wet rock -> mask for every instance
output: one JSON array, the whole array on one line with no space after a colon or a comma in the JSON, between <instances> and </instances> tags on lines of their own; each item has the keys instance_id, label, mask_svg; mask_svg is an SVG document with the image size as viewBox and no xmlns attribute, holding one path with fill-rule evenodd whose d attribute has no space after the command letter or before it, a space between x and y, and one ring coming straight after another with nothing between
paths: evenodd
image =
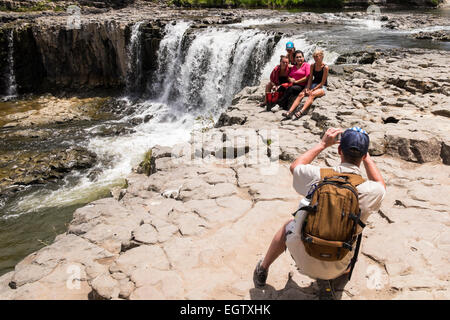
<instances>
[{"instance_id":1,"label":"wet rock","mask_svg":"<svg viewBox=\"0 0 450 320\"><path fill-rule=\"evenodd\" d=\"M128 125L124 124L117 124L119 125L109 126L102 126L100 130L97 134L100 136L117 136L121 135L132 134L136 132L134 129L128 127Z\"/></svg>"},{"instance_id":2,"label":"wet rock","mask_svg":"<svg viewBox=\"0 0 450 320\"><path fill-rule=\"evenodd\" d=\"M75 147L67 149L59 149L45 152L41 151L17 152L11 152L3 154L0 158L0 190L11 189L14 185L25 185L44 184L53 181L58 180L62 178L73 170L87 169L93 166L97 160L97 156L93 153L81 147Z\"/></svg>"},{"instance_id":3,"label":"wet rock","mask_svg":"<svg viewBox=\"0 0 450 320\"><path fill-rule=\"evenodd\" d=\"M134 118L132 119L128 122L132 125L136 126L142 123L143 123L143 119L141 118Z\"/></svg>"},{"instance_id":4,"label":"wet rock","mask_svg":"<svg viewBox=\"0 0 450 320\"><path fill-rule=\"evenodd\" d=\"M146 123L150 121L154 116L155 115L145 115L143 122Z\"/></svg>"},{"instance_id":5,"label":"wet rock","mask_svg":"<svg viewBox=\"0 0 450 320\"><path fill-rule=\"evenodd\" d=\"M417 39L424 39L440 41L450 41L450 32L442 31L426 32L422 32L421 30L421 32L410 35L410 37Z\"/></svg>"}]
</instances>

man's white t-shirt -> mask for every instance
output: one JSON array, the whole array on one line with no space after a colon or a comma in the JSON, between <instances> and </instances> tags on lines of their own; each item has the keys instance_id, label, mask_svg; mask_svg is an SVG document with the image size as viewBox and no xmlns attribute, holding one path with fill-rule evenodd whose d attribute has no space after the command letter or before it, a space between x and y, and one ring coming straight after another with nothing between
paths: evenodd
<instances>
[{"instance_id":1,"label":"man's white t-shirt","mask_svg":"<svg viewBox=\"0 0 450 320\"><path fill-rule=\"evenodd\" d=\"M343 274L349 265L353 256L354 250L350 251L341 261L322 261L309 256L306 252L300 236L301 227L306 213L302 211L295 216L295 221L290 223L286 228L293 232L286 235L286 245L295 261L300 272L312 278L322 279L327 280L336 278ZM371 212L378 211L385 195L385 188L381 183L374 181L368 180L356 187L359 194L359 204L361 211L361 219L365 224ZM300 194L306 196L313 185L320 181L320 166L308 165L297 165L293 172L293 188ZM342 163L338 166L333 168L336 172L361 174L359 167L355 165L347 163ZM360 226L357 232L361 232Z\"/></svg>"}]
</instances>

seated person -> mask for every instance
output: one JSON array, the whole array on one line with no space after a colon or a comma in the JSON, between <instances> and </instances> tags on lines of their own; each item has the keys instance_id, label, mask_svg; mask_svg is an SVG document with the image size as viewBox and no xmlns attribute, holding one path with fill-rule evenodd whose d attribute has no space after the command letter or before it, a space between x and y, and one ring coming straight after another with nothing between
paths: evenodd
<instances>
[{"instance_id":1,"label":"seated person","mask_svg":"<svg viewBox=\"0 0 450 320\"><path fill-rule=\"evenodd\" d=\"M287 109L290 104L291 99L295 98L301 91L303 91L308 81L310 73L310 66L305 60L303 52L298 49L295 53L295 57L296 63L290 71L288 78L289 82L291 85L286 91L283 96L278 103L281 108Z\"/></svg>"},{"instance_id":2,"label":"seated person","mask_svg":"<svg viewBox=\"0 0 450 320\"><path fill-rule=\"evenodd\" d=\"M329 69L327 65L323 63L324 54L322 50L316 50L313 55L315 63L311 65L310 69L310 73L313 77L309 77L308 83L306 87L298 96L293 103L285 117L290 117L299 105L302 99L306 96L308 96L307 100L300 111L294 114L297 119L301 117L305 114L307 110L313 102L315 98L325 96L326 91L328 72Z\"/></svg>"},{"instance_id":3,"label":"seated person","mask_svg":"<svg viewBox=\"0 0 450 320\"><path fill-rule=\"evenodd\" d=\"M286 83L289 82L288 77L289 74L291 69L289 66L289 61L287 56L281 55L280 58L280 64L275 67L271 73L270 77L270 81L266 86L265 93L269 93L275 86L277 90L278 88L282 83ZM263 107L267 104L267 95L265 95L265 101L258 106Z\"/></svg>"},{"instance_id":4,"label":"seated person","mask_svg":"<svg viewBox=\"0 0 450 320\"><path fill-rule=\"evenodd\" d=\"M296 64L295 57L295 52L296 50L293 42L291 41L290 41L286 43L286 50L287 52L286 56L287 56L289 60L289 64L292 66Z\"/></svg>"}]
</instances>

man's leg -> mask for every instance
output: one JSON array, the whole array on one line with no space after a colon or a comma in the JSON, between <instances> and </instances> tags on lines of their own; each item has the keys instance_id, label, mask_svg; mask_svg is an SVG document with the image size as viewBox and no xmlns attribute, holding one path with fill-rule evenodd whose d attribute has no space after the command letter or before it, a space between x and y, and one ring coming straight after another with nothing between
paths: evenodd
<instances>
[{"instance_id":1,"label":"man's leg","mask_svg":"<svg viewBox=\"0 0 450 320\"><path fill-rule=\"evenodd\" d=\"M265 256L263 260L259 261L254 271L254 282L256 287L261 287L265 285L270 265L281 255L286 248L286 228L287 224L294 220L288 220L282 227L274 236Z\"/></svg>"},{"instance_id":2,"label":"man's leg","mask_svg":"<svg viewBox=\"0 0 450 320\"><path fill-rule=\"evenodd\" d=\"M271 264L285 251L286 247L286 228L287 224L294 220L291 219L284 224L274 236L266 254L261 264L264 269L268 270Z\"/></svg>"}]
</instances>

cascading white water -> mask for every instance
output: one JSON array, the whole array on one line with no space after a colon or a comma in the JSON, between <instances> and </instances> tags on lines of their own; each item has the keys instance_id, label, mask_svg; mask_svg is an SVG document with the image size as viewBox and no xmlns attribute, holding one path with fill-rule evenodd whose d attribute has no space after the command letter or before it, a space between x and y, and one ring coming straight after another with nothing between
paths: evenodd
<instances>
[{"instance_id":1,"label":"cascading white water","mask_svg":"<svg viewBox=\"0 0 450 320\"><path fill-rule=\"evenodd\" d=\"M130 40L129 44L127 48L128 64L128 68L126 82L126 92L132 92L138 88L142 80L142 75L141 71L142 67L141 46L141 26L144 22L138 22L132 26Z\"/></svg>"},{"instance_id":2,"label":"cascading white water","mask_svg":"<svg viewBox=\"0 0 450 320\"><path fill-rule=\"evenodd\" d=\"M9 99L15 97L17 94L17 88L15 75L14 68L14 29L11 29L8 35L8 59L7 90L7 94L6 98Z\"/></svg>"},{"instance_id":3,"label":"cascading white water","mask_svg":"<svg viewBox=\"0 0 450 320\"><path fill-rule=\"evenodd\" d=\"M177 73L179 70L178 66L181 61L180 60L182 56L182 40L185 33L192 23L190 22L181 21L179 22L166 25L164 32L165 36L161 41L158 52L158 68L154 76L153 86L152 90L161 102L167 102L173 86Z\"/></svg>"},{"instance_id":4,"label":"cascading white water","mask_svg":"<svg viewBox=\"0 0 450 320\"><path fill-rule=\"evenodd\" d=\"M158 82L153 86L163 93L159 95L159 101L172 105L180 112L193 112L218 116L225 105L230 103L232 98L243 86L256 84L260 73L260 67L269 59L274 43L274 36L262 31L219 28L211 28L195 33L195 37L189 45L188 50L184 52L180 50L183 39L182 32L188 28L188 24L184 23L177 27L171 26L166 29L167 33L166 37L167 41L162 40L159 52L159 65L165 67L158 70L157 77L165 78L163 82Z\"/></svg>"}]
</instances>

